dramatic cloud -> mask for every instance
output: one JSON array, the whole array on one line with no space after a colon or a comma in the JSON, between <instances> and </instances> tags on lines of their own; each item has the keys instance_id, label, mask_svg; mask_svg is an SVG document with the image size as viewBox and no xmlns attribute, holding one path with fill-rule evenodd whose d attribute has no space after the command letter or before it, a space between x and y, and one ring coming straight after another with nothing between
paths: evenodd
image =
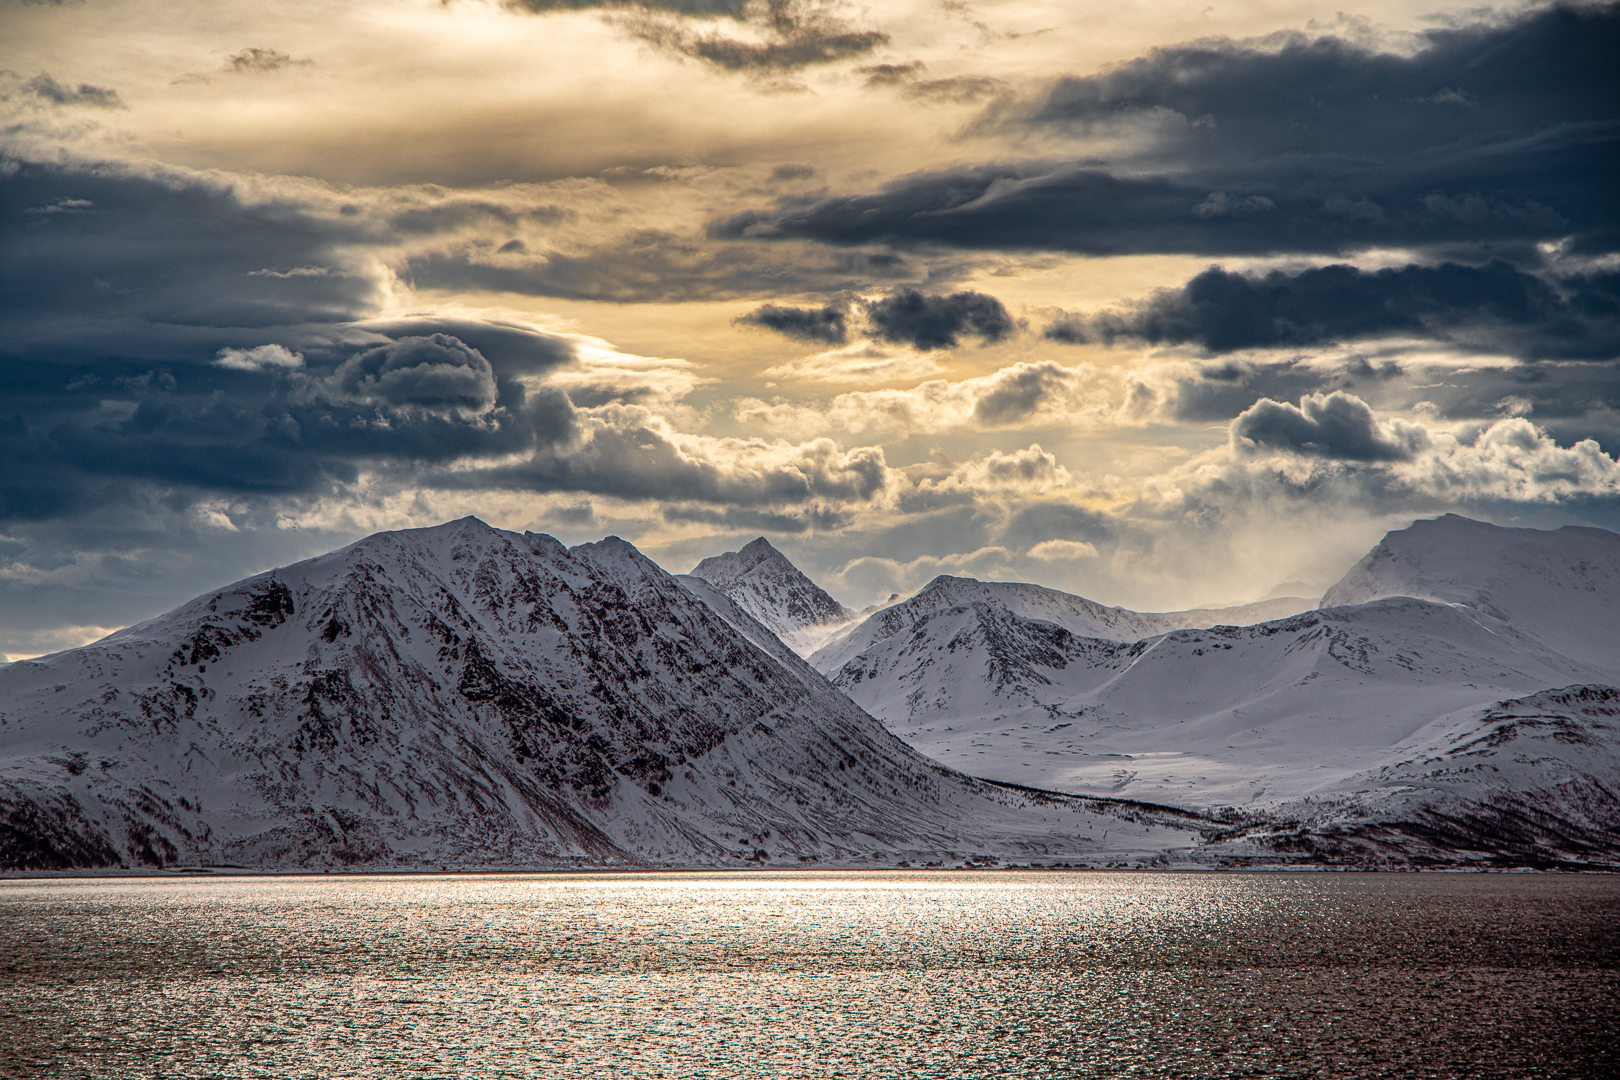
<instances>
[{"instance_id":1,"label":"dramatic cloud","mask_svg":"<svg viewBox=\"0 0 1620 1080\"><path fill-rule=\"evenodd\" d=\"M63 343L105 327L109 339L89 345L92 353L149 349L154 327L167 327L159 353L174 348L182 327L198 328L192 348L212 357L222 343L237 346L230 329L353 320L371 312L388 284L382 269L355 256L373 238L360 212L345 213L340 200L305 191L302 199L272 194L255 200L225 178L129 167L80 168L13 161L0 176L0 226L7 238L7 257L0 261L0 288L11 301L0 312L0 323L12 343L37 338L52 342L52 355L64 356ZM147 328L132 336L134 322Z\"/></svg>"},{"instance_id":2,"label":"dramatic cloud","mask_svg":"<svg viewBox=\"0 0 1620 1080\"><path fill-rule=\"evenodd\" d=\"M996 450L973 458L952 468L942 476L919 476L911 490L902 497L900 506L908 510L932 509L939 506L986 497L1013 495L1043 495L1055 489L1072 486L1073 478L1051 453L1044 451L1037 442L1024 449L1007 452Z\"/></svg>"},{"instance_id":3,"label":"dramatic cloud","mask_svg":"<svg viewBox=\"0 0 1620 1080\"><path fill-rule=\"evenodd\" d=\"M867 317L876 335L890 342L908 344L922 351L957 347L962 335L975 335L987 342L999 341L1014 332L1016 324L998 299L982 293L965 291L943 296L925 294L916 289L902 288L867 306Z\"/></svg>"},{"instance_id":4,"label":"dramatic cloud","mask_svg":"<svg viewBox=\"0 0 1620 1080\"><path fill-rule=\"evenodd\" d=\"M1344 265L1252 275L1212 267L1177 289L1160 290L1145 301L1122 310L1064 316L1043 329L1049 339L1077 343L1130 339L1154 343L1196 343L1211 351L1297 346L1400 334L1490 342L1523 357L1610 357L1620 354L1620 274L1612 271L1559 277L1528 273L1497 259L1480 267L1448 263L1364 271Z\"/></svg>"},{"instance_id":5,"label":"dramatic cloud","mask_svg":"<svg viewBox=\"0 0 1620 1080\"><path fill-rule=\"evenodd\" d=\"M1574 252L1606 252L1620 247L1620 217L1605 180L1620 130L1611 105L1620 95L1614 55L1620 47L1620 7L1611 5L1540 8L1515 20L1427 31L1413 56L1380 53L1337 37L1289 36L1264 46L1219 42L1165 49L1092 78L1061 80L1039 100L994 106L983 122L987 130L1022 123L1027 129L1123 139L1119 166L1027 164L926 173L894 182L880 192L734 215L710 226L715 237L801 237L837 244L932 243L981 248L1064 250L1096 255L1157 252L1224 254L1349 251L1377 246L1462 245L1566 239Z\"/></svg>"},{"instance_id":6,"label":"dramatic cloud","mask_svg":"<svg viewBox=\"0 0 1620 1080\"><path fill-rule=\"evenodd\" d=\"M417 468L464 458L515 454L574 435L574 410L559 390L528 391L519 380L498 378L485 358L455 337L412 335L336 360L331 351L309 354L306 370L276 362L286 350L275 345L242 351L240 364L169 363L159 366L115 360L59 365L0 360L7 388L0 406L0 450L8 464L0 475L0 520L47 518L103 500L118 503L135 494L127 485L141 482L181 505L212 497L326 494L354 481L365 467Z\"/></svg>"},{"instance_id":7,"label":"dramatic cloud","mask_svg":"<svg viewBox=\"0 0 1620 1080\"><path fill-rule=\"evenodd\" d=\"M1378 422L1372 410L1362 399L1338 390L1330 394L1305 396L1297 407L1265 398L1235 418L1231 428L1232 446L1244 449L1276 449L1342 460L1363 461L1404 461L1412 459L1415 447L1426 441L1417 428L1405 425Z\"/></svg>"},{"instance_id":8,"label":"dramatic cloud","mask_svg":"<svg viewBox=\"0 0 1620 1080\"><path fill-rule=\"evenodd\" d=\"M1591 439L1565 446L1527 419L1516 417L1451 429L1380 418L1360 398L1344 393L1305 396L1297 407L1284 402L1263 400L1232 422L1229 445L1206 453L1146 482L1140 509L1227 516L1278 508L1276 500L1328 510L1369 514L1428 513L1460 509L1482 514L1504 506L1562 506L1592 510L1620 497L1620 463Z\"/></svg>"},{"instance_id":9,"label":"dramatic cloud","mask_svg":"<svg viewBox=\"0 0 1620 1080\"><path fill-rule=\"evenodd\" d=\"M367 0L337 8L238 6L206 16L136 4L11 5L0 61L0 653L56 648L173 605L207 586L333 548L372 530L431 524L468 513L580 542L616 532L677 569L767 531L844 600L878 600L942 572L1033 580L1136 606L1249 600L1288 580L1329 583L1386 528L1448 509L1527 524L1620 524L1620 230L1610 176L1619 133L1616 3L1538 5L1431 21L1387 4L1296 33L1260 8L1122 7L1102 21L1081 5L856 5L838 0L531 0L405 5ZM1297 27L1333 11L1308 4L1283 16Z\"/></svg>"},{"instance_id":10,"label":"dramatic cloud","mask_svg":"<svg viewBox=\"0 0 1620 1080\"><path fill-rule=\"evenodd\" d=\"M998 298L968 290L947 295L925 294L916 288L900 287L879 298L856 300L856 310L864 315L865 329L875 338L925 351L959 347L962 336L976 336L986 343L1003 340L1019 328ZM769 303L733 321L769 329L797 339L843 344L849 337L849 308L841 304L815 308L798 308Z\"/></svg>"},{"instance_id":11,"label":"dramatic cloud","mask_svg":"<svg viewBox=\"0 0 1620 1080\"><path fill-rule=\"evenodd\" d=\"M579 413L580 437L569 443L543 448L519 464L443 474L429 481L446 487L489 488L543 492L556 491L585 492L629 499L686 500L750 507L802 505L818 501L863 502L882 494L892 482L883 451L877 447L840 448L832 439L820 438L797 444L776 440L719 438L682 433L657 413L639 406L611 405Z\"/></svg>"},{"instance_id":12,"label":"dramatic cloud","mask_svg":"<svg viewBox=\"0 0 1620 1080\"><path fill-rule=\"evenodd\" d=\"M734 322L769 329L799 340L824 342L841 345L848 340L847 311L841 307L800 308L774 304L767 304L746 315L738 317Z\"/></svg>"},{"instance_id":13,"label":"dramatic cloud","mask_svg":"<svg viewBox=\"0 0 1620 1080\"><path fill-rule=\"evenodd\" d=\"M494 407L498 393L493 368L483 355L453 336L437 333L427 336L410 336L360 353L345 360L315 391L329 401L375 405L396 413L420 412L465 420L482 417Z\"/></svg>"}]
</instances>

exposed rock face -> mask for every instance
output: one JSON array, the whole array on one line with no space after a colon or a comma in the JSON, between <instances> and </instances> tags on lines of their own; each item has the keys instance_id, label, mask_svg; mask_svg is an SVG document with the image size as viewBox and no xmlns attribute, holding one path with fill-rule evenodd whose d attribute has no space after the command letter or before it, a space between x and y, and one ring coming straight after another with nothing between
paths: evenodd
<instances>
[{"instance_id":1,"label":"exposed rock face","mask_svg":"<svg viewBox=\"0 0 1620 1080\"><path fill-rule=\"evenodd\" d=\"M807 655L829 635L859 617L820 588L771 545L763 536L738 550L703 560L688 575L707 582L802 655Z\"/></svg>"},{"instance_id":2,"label":"exposed rock face","mask_svg":"<svg viewBox=\"0 0 1620 1080\"><path fill-rule=\"evenodd\" d=\"M0 668L0 867L40 869L207 863L270 868L427 866L704 865L873 858L886 862L1041 853L1086 858L1111 822L1115 857L1138 857L1187 839L1186 826L1149 821L1130 827L1078 804L1042 808L939 767L901 743L757 626L741 634L746 615L723 616L618 538L568 549L546 535L503 533L470 518L431 529L379 534L326 556L256 576L84 648Z\"/></svg>"}]
</instances>

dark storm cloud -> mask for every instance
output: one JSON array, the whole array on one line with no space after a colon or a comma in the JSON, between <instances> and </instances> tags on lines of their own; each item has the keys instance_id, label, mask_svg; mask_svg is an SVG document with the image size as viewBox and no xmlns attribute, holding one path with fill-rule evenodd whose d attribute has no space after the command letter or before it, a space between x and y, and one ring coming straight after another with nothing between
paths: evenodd
<instances>
[{"instance_id":1,"label":"dark storm cloud","mask_svg":"<svg viewBox=\"0 0 1620 1080\"><path fill-rule=\"evenodd\" d=\"M23 84L23 89L57 105L86 105L104 108L124 108L123 102L115 90L80 82L76 88L60 83L49 74L43 72Z\"/></svg>"},{"instance_id":2,"label":"dark storm cloud","mask_svg":"<svg viewBox=\"0 0 1620 1080\"><path fill-rule=\"evenodd\" d=\"M1371 396L1370 389L1404 374L1398 362L1386 360L1377 364L1358 356L1336 366L1326 367L1294 358L1263 362L1226 362L1202 364L1176 385L1169 412L1177 420L1198 423L1224 422L1263 399L1292 400L1309 393L1355 388L1363 397Z\"/></svg>"},{"instance_id":3,"label":"dark storm cloud","mask_svg":"<svg viewBox=\"0 0 1620 1080\"><path fill-rule=\"evenodd\" d=\"M964 291L945 296L925 294L914 288L898 288L888 296L867 305L867 317L875 336L890 342L907 344L924 351L942 348L956 348L963 335L979 336L987 343L1001 340L1015 331L1018 326L998 299L983 293Z\"/></svg>"},{"instance_id":4,"label":"dark storm cloud","mask_svg":"<svg viewBox=\"0 0 1620 1080\"><path fill-rule=\"evenodd\" d=\"M415 410L446 417L471 417L485 414L494 404L497 393L493 368L483 355L455 337L436 333L426 336L409 336L361 352L343 361L315 392L329 400L376 406L394 410Z\"/></svg>"},{"instance_id":5,"label":"dark storm cloud","mask_svg":"<svg viewBox=\"0 0 1620 1080\"><path fill-rule=\"evenodd\" d=\"M1233 445L1242 448L1275 449L1313 456L1353 461L1398 461L1411 459L1413 448L1380 425L1372 409L1358 397L1339 391L1324 395L1307 395L1298 406L1264 398L1234 419L1231 431Z\"/></svg>"},{"instance_id":6,"label":"dark storm cloud","mask_svg":"<svg viewBox=\"0 0 1620 1080\"><path fill-rule=\"evenodd\" d=\"M132 320L148 325L218 329L351 320L367 310L376 281L351 275L338 260L338 248L368 238L359 216L323 215L288 200L248 205L227 185L104 169L73 169L18 162L0 178L0 232L5 238L7 256L0 260L0 290L10 301L0 309L0 325L10 343L42 334L60 341L94 324ZM136 351L151 336L137 334Z\"/></svg>"},{"instance_id":7,"label":"dark storm cloud","mask_svg":"<svg viewBox=\"0 0 1620 1080\"><path fill-rule=\"evenodd\" d=\"M1576 253L1620 248L1620 212L1609 188L1620 153L1620 64L1620 6L1542 8L1505 24L1486 23L1426 32L1423 49L1410 57L1376 53L1340 39L1293 37L1265 48L1221 41L1161 50L1097 77L1062 80L1039 100L991 107L983 124L1055 131L1134 132L1146 149L1114 165L1034 163L984 166L907 177L878 192L742 213L710 226L716 237L800 237L838 244L944 244L964 247L1065 250L1090 254L1336 252L1383 246L1502 244L1568 237Z\"/></svg>"},{"instance_id":8,"label":"dark storm cloud","mask_svg":"<svg viewBox=\"0 0 1620 1080\"><path fill-rule=\"evenodd\" d=\"M606 424L592 426L587 440L575 445L540 446L521 463L482 469L440 473L424 477L424 482L445 488L592 493L628 499L680 500L755 508L865 501L884 491L889 479L882 450L868 446L841 452L829 439L809 443L784 459L754 463L724 455L696 456L645 424Z\"/></svg>"},{"instance_id":9,"label":"dark storm cloud","mask_svg":"<svg viewBox=\"0 0 1620 1080\"><path fill-rule=\"evenodd\" d=\"M365 328L395 339L416 335L446 335L470 346L485 357L498 373L508 376L541 374L571 362L574 357L572 346L565 340L538 334L528 328L508 323L467 319L429 318L411 318L395 321L368 321Z\"/></svg>"},{"instance_id":10,"label":"dark storm cloud","mask_svg":"<svg viewBox=\"0 0 1620 1080\"><path fill-rule=\"evenodd\" d=\"M570 491L760 507L809 506L870 498L888 482L882 452L873 448L842 451L828 439L768 452L747 441L716 443L709 458L675 445L656 418L635 408L636 386L566 392L543 378L578 359L571 339L513 324L433 317L367 320L387 282L365 251L398 242L400 214L376 206L329 204L307 191L251 201L224 184L196 175L17 163L0 175L0 217L9 256L0 262L0 285L9 299L0 317L0 521L57 522L145 507L171 523L197 504L220 499L259 510L354 493L353 483L368 476L379 491L409 487L469 490ZM484 210L457 205L439 216L453 224Z\"/></svg>"},{"instance_id":11,"label":"dark storm cloud","mask_svg":"<svg viewBox=\"0 0 1620 1080\"><path fill-rule=\"evenodd\" d=\"M843 344L848 340L848 320L845 308L833 306L814 308L802 308L766 303L754 311L734 319L735 323L765 328L799 340Z\"/></svg>"},{"instance_id":12,"label":"dark storm cloud","mask_svg":"<svg viewBox=\"0 0 1620 1080\"><path fill-rule=\"evenodd\" d=\"M1620 354L1620 273L1604 272L1555 278L1527 272L1497 259L1480 267L1451 263L1362 271L1347 264L1253 276L1212 267L1177 289L1161 290L1142 302L1123 310L1064 316L1043 329L1047 338L1070 343L1113 342L1122 338L1154 343L1194 343L1216 353L1240 349L1298 346L1397 334L1485 338L1523 358L1568 357L1605 358Z\"/></svg>"},{"instance_id":13,"label":"dark storm cloud","mask_svg":"<svg viewBox=\"0 0 1620 1080\"><path fill-rule=\"evenodd\" d=\"M527 390L519 377L543 373L573 359L568 341L519 327L462 320L401 319L390 323L359 323L374 301L377 280L346 271L341 249L376 239L362 215L318 211L290 199L250 205L229 188L193 178L15 163L0 179L0 228L8 255L0 266L0 418L0 519L41 519L160 492L178 507L203 496L316 495L353 480L365 466L408 470L469 456L514 454L574 436L574 410L560 390Z\"/></svg>"},{"instance_id":14,"label":"dark storm cloud","mask_svg":"<svg viewBox=\"0 0 1620 1080\"><path fill-rule=\"evenodd\" d=\"M1265 399L1288 401L1340 391L1350 393L1378 408L1403 412L1423 402L1419 412L1443 419L1487 423L1509 416L1526 416L1565 445L1593 438L1612 453L1620 447L1620 361L1536 361L1498 366L1434 363L1404 355L1397 359L1372 355L1353 355L1331 364L1307 355L1265 360L1230 358L1190 365L1167 384L1158 383L1154 392L1163 415L1179 422L1202 424L1224 423Z\"/></svg>"},{"instance_id":15,"label":"dark storm cloud","mask_svg":"<svg viewBox=\"0 0 1620 1080\"><path fill-rule=\"evenodd\" d=\"M408 470L470 456L518 453L574 435L574 409L559 391L528 392L520 382L502 376L484 356L453 337L434 333L358 350L343 358L306 356L309 371L247 371L181 362L162 364L109 358L65 365L30 357L0 357L0 519L52 517L86 508L137 481L159 486L181 505L196 497L319 494L355 479L362 467L391 465Z\"/></svg>"}]
</instances>

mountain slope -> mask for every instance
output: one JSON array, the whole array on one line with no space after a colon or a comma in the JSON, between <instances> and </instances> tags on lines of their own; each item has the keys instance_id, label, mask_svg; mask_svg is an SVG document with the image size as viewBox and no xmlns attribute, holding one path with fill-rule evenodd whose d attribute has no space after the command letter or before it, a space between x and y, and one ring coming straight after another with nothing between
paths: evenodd
<instances>
[{"instance_id":1,"label":"mountain slope","mask_svg":"<svg viewBox=\"0 0 1620 1080\"><path fill-rule=\"evenodd\" d=\"M1620 868L1620 691L1611 686L1575 686L1555 689L1441 717L1391 749L1389 763L1348 778L1309 797L1276 805L1259 821L1218 839L1209 850L1249 847L1271 856L1283 852L1322 861L1361 865L1451 865Z\"/></svg>"},{"instance_id":2,"label":"mountain slope","mask_svg":"<svg viewBox=\"0 0 1620 1080\"><path fill-rule=\"evenodd\" d=\"M829 675L857 655L866 652L943 611L974 609L993 619L1007 619L1019 623L1039 622L1059 627L1079 637L1127 643L1172 630L1229 624L1243 625L1292 615L1315 607L1311 601L1290 596L1241 606L1160 613L1144 613L1100 604L1082 597L1027 583L988 582L941 575L909 599L881 609L863 621L838 633L812 655L812 665ZM991 663L1017 663L1015 651L999 651Z\"/></svg>"},{"instance_id":3,"label":"mountain slope","mask_svg":"<svg viewBox=\"0 0 1620 1080\"><path fill-rule=\"evenodd\" d=\"M777 862L1021 857L1138 858L1187 841L1186 822L1140 815L1127 825L1111 807L1038 801L981 785L920 758L779 646L763 649L628 544L615 538L567 549L548 536L501 532L470 518L435 528L375 535L332 554L250 578L86 647L0 668L0 867L33 868L211 863L268 868L433 866L730 865L745 859Z\"/></svg>"},{"instance_id":4,"label":"mountain slope","mask_svg":"<svg viewBox=\"0 0 1620 1080\"><path fill-rule=\"evenodd\" d=\"M1505 528L1451 514L1390 533L1323 596L1322 607L1357 604L1389 596L1404 595L1464 605L1508 623L1568 657L1599 665L1612 665L1620 655L1620 643L1613 634L1620 629L1620 535L1602 529L1568 526L1555 530Z\"/></svg>"},{"instance_id":5,"label":"mountain slope","mask_svg":"<svg viewBox=\"0 0 1620 1080\"><path fill-rule=\"evenodd\" d=\"M739 550L702 560L687 576L703 579L800 654L807 655L833 632L857 618L857 614L839 603L806 576L762 536Z\"/></svg>"},{"instance_id":6,"label":"mountain slope","mask_svg":"<svg viewBox=\"0 0 1620 1080\"><path fill-rule=\"evenodd\" d=\"M1046 788L1130 797L1193 807L1265 807L1345 790L1344 785L1404 761L1413 740L1440 717L1474 716L1500 702L1577 684L1600 688L1620 683L1620 595L1601 557L1618 538L1598 530L1564 530L1523 538L1518 531L1443 519L1438 528L1407 530L1443 538L1421 550L1398 532L1380 546L1397 556L1370 557L1328 596L1387 595L1258 624L1173 630L1127 644L1118 640L1145 625L1127 618L1091 619L1085 606L1032 588L943 581L932 604L897 605L878 614L811 657L814 665L913 746L964 772ZM1587 753L1590 777L1606 776L1614 747L1600 739ZM1538 553L1540 580L1520 587L1527 549ZM1509 770L1531 790L1551 790L1549 784ZM1429 553L1449 542L1468 548L1439 558Z\"/></svg>"}]
</instances>

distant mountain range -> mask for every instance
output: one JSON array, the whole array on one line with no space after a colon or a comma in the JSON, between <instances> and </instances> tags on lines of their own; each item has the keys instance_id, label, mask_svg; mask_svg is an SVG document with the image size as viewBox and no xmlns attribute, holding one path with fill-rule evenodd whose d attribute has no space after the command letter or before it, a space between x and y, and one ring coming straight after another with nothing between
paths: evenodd
<instances>
[{"instance_id":1,"label":"distant mountain range","mask_svg":"<svg viewBox=\"0 0 1620 1080\"><path fill-rule=\"evenodd\" d=\"M814 653L810 663L907 742L946 764L976 775L1038 787L1162 802L1210 813L1239 812L1339 835L1396 825L1421 838L1436 814L1456 819L1441 830L1477 854L1520 843L1517 859L1615 860L1620 851L1620 740L1613 686L1620 682L1620 535L1596 529L1510 530L1449 514L1390 534L1325 595L1320 609L1245 625L1249 611L1142 616L1028 585L937 578L909 601L876 613ZM1441 842L1389 836L1383 845L1339 844L1347 850L1403 857ZM1504 840L1502 815L1525 819L1519 841Z\"/></svg>"},{"instance_id":2,"label":"distant mountain range","mask_svg":"<svg viewBox=\"0 0 1620 1080\"><path fill-rule=\"evenodd\" d=\"M35 870L231 864L255 869L755 865L1196 865L1620 867L1620 536L1598 529L1510 530L1450 515L1390 534L1322 598L1172 613L1137 613L1032 585L939 577L909 599L860 615L840 605L762 538L675 578L617 538L567 549L548 536L502 532L471 518L430 529L378 534L326 556L256 576L86 647L0 667L0 869Z\"/></svg>"}]
</instances>

